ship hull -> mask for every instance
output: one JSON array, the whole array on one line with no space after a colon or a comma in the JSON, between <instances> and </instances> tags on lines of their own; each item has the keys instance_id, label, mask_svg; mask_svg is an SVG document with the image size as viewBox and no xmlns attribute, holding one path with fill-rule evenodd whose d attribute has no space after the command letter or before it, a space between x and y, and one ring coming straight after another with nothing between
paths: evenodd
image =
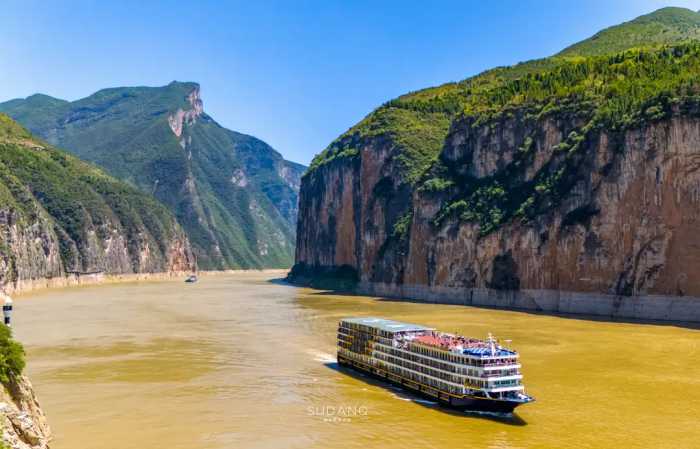
<instances>
[{"instance_id":1,"label":"ship hull","mask_svg":"<svg viewBox=\"0 0 700 449\"><path fill-rule=\"evenodd\" d=\"M518 406L526 402L482 398L471 396L457 397L453 395L449 395L430 388L423 387L407 379L400 378L338 355L338 362L339 366L359 371L372 377L391 384L399 386L416 394L450 408L464 411L485 412L501 414L510 414Z\"/></svg>"}]
</instances>

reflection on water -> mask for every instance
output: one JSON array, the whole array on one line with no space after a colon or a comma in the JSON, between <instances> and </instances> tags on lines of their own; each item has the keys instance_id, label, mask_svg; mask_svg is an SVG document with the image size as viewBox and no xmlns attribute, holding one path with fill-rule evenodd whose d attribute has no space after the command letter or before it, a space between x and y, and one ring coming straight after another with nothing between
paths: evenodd
<instances>
[{"instance_id":1,"label":"reflection on water","mask_svg":"<svg viewBox=\"0 0 700 449\"><path fill-rule=\"evenodd\" d=\"M268 281L273 275L248 273L205 277L191 285L173 281L110 285L49 291L20 297L16 303L15 332L28 348L28 370L56 435L54 449L207 448L346 448L423 447L536 448L559 447L692 448L700 438L697 417L700 412L700 341L698 330L648 324L612 323L464 307L377 300L364 297L327 294ZM379 315L483 338L488 332L514 341L512 346L521 352L526 388L538 401L520 408L512 419L449 411L383 383L336 367L334 341L339 318L353 315Z\"/></svg>"}]
</instances>

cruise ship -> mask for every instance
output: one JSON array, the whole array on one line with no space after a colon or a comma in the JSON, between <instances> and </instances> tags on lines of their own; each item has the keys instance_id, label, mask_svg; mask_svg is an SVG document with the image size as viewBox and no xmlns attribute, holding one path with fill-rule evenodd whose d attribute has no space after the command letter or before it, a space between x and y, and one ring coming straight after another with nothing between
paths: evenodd
<instances>
[{"instance_id":1,"label":"cruise ship","mask_svg":"<svg viewBox=\"0 0 700 449\"><path fill-rule=\"evenodd\" d=\"M367 317L342 319L339 323L337 360L340 366L350 367L395 384L446 405L463 410L499 413L510 413L518 406L535 400L524 393L518 353L503 347L490 335L485 341L437 331L433 328L380 318Z\"/></svg>"}]
</instances>

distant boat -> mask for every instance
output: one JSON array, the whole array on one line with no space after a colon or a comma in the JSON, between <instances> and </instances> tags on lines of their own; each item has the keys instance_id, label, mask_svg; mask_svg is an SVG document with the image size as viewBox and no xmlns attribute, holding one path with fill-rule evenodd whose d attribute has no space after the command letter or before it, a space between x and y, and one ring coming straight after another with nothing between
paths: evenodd
<instances>
[{"instance_id":1,"label":"distant boat","mask_svg":"<svg viewBox=\"0 0 700 449\"><path fill-rule=\"evenodd\" d=\"M192 274L194 275L190 275L185 281L187 283L193 283L197 282L198 279L196 275Z\"/></svg>"}]
</instances>

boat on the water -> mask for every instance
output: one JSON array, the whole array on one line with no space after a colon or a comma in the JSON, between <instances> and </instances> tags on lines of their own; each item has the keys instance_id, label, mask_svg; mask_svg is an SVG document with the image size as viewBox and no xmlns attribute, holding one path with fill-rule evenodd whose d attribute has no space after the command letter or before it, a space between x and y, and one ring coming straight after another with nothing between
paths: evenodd
<instances>
[{"instance_id":1,"label":"boat on the water","mask_svg":"<svg viewBox=\"0 0 700 449\"><path fill-rule=\"evenodd\" d=\"M340 366L349 367L400 386L445 405L463 410L503 413L511 413L515 407L534 401L533 397L525 395L518 352L503 347L490 334L486 341L437 331L433 328L380 318L342 318L338 328L338 348L337 359Z\"/></svg>"},{"instance_id":2,"label":"boat on the water","mask_svg":"<svg viewBox=\"0 0 700 449\"><path fill-rule=\"evenodd\" d=\"M198 281L198 279L196 275L192 274L184 281L187 283L194 283Z\"/></svg>"}]
</instances>

